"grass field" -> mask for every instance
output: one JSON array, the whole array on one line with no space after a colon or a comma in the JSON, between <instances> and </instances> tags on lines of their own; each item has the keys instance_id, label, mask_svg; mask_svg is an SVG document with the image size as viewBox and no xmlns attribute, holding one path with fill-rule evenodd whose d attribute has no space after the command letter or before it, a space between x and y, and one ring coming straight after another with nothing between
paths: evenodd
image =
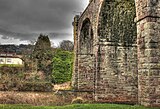
<instances>
[{"instance_id":1,"label":"grass field","mask_svg":"<svg viewBox=\"0 0 160 109\"><path fill-rule=\"evenodd\" d=\"M141 106L134 105L136 106L129 105L125 105L109 104L78 104L74 105L60 106L51 107L53 106L39 106L23 105L0 105L0 109L160 109L160 108L148 108Z\"/></svg>"}]
</instances>

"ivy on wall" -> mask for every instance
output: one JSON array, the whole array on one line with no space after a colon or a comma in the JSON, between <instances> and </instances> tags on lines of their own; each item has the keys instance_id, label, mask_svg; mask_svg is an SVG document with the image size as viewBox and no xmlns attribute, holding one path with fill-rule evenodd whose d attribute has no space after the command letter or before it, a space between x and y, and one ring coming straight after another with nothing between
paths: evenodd
<instances>
[{"instance_id":1,"label":"ivy on wall","mask_svg":"<svg viewBox=\"0 0 160 109\"><path fill-rule=\"evenodd\" d=\"M57 84L66 82L71 80L72 75L73 63L73 56L74 58L73 52L66 51L60 50L62 49L57 49L54 54L53 61L53 67L52 80L55 81L53 82Z\"/></svg>"},{"instance_id":2,"label":"ivy on wall","mask_svg":"<svg viewBox=\"0 0 160 109\"><path fill-rule=\"evenodd\" d=\"M101 39L105 39L110 42L118 43L122 43L124 46L128 46L135 43L136 39L136 33L137 35L136 28L136 23L134 22L135 16L136 18L135 5L133 0L120 0L122 1L117 0L111 1L105 0L102 7L100 15L98 30L98 35L99 35Z\"/></svg>"}]
</instances>

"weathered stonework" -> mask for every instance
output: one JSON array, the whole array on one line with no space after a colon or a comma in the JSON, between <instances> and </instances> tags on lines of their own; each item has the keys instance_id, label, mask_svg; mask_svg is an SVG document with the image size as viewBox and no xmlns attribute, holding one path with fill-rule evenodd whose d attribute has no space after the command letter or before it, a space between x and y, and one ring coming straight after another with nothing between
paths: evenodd
<instances>
[{"instance_id":1,"label":"weathered stonework","mask_svg":"<svg viewBox=\"0 0 160 109\"><path fill-rule=\"evenodd\" d=\"M94 0L90 0L89 4L85 11L74 22L74 28L78 31L74 32L75 38L75 63L73 77L73 86L76 90L89 91L93 91L94 95L95 101L100 102L109 102L122 103L139 104L147 106L155 106L160 107L160 36L160 4L159 0Z\"/></svg>"},{"instance_id":2,"label":"weathered stonework","mask_svg":"<svg viewBox=\"0 0 160 109\"><path fill-rule=\"evenodd\" d=\"M138 53L138 57L139 61L138 64L139 90L139 94L138 92L139 98L139 103L144 105L147 106L159 106L160 108L160 4L159 0L136 0L137 16L137 31L138 29L137 36Z\"/></svg>"},{"instance_id":3,"label":"weathered stonework","mask_svg":"<svg viewBox=\"0 0 160 109\"><path fill-rule=\"evenodd\" d=\"M74 88L75 89L79 88L77 87L78 81L78 48L77 50L78 46L78 43L77 45L78 36L77 38L78 34L78 29L79 15L77 15L74 17L74 21L72 25L73 25L74 29L73 33L74 31L74 62L73 66L74 64L73 69L74 73L72 75L72 85Z\"/></svg>"},{"instance_id":4,"label":"weathered stonework","mask_svg":"<svg viewBox=\"0 0 160 109\"><path fill-rule=\"evenodd\" d=\"M96 73L96 87L95 96L97 101L102 102L116 102L127 103L132 104L137 103L137 94L138 90L137 89L138 85L137 78L137 62L136 55L137 57L136 50L136 46L132 47L123 47L122 45L116 46L111 44L111 42L106 42L108 43L103 43L103 45L98 45L100 46L99 51L100 51L97 58L98 58L97 62L100 64L96 66L98 70Z\"/></svg>"}]
</instances>

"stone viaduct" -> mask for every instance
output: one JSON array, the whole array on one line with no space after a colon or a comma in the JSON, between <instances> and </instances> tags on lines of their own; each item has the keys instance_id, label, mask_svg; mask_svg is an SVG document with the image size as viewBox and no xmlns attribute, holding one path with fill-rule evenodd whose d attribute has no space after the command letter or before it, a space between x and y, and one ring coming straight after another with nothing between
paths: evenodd
<instances>
[{"instance_id":1,"label":"stone viaduct","mask_svg":"<svg viewBox=\"0 0 160 109\"><path fill-rule=\"evenodd\" d=\"M73 25L74 25L75 54L74 70L73 77L73 82L72 84L75 90L88 91L94 92L93 93L95 101L100 102L126 103L135 104L139 104L147 106L156 106L160 107L160 0L90 0L89 4L85 11L79 16L75 16Z\"/></svg>"}]
</instances>

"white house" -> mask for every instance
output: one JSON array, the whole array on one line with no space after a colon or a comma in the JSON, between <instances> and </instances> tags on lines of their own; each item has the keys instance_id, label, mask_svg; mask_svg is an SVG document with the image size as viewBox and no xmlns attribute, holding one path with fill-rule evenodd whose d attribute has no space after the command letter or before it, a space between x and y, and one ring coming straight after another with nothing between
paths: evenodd
<instances>
[{"instance_id":1,"label":"white house","mask_svg":"<svg viewBox=\"0 0 160 109\"><path fill-rule=\"evenodd\" d=\"M6 65L4 64L9 65L23 65L23 60L19 57L14 54L12 54L0 53L0 64Z\"/></svg>"}]
</instances>

